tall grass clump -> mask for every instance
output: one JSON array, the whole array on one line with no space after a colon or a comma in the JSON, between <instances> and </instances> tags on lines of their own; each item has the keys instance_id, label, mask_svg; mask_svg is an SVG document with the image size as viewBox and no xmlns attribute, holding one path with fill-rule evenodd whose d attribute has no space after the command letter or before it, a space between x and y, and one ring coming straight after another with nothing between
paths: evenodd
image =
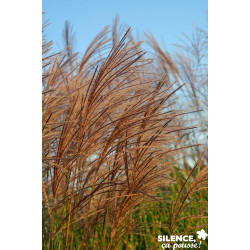
<instances>
[{"instance_id":1,"label":"tall grass clump","mask_svg":"<svg viewBox=\"0 0 250 250\"><path fill-rule=\"evenodd\" d=\"M70 28L67 22L65 29L65 49L57 53L51 53L52 44L43 39L43 74L42 99L43 115L42 119L43 153L43 249L157 249L157 233L183 231L188 228L181 222L189 220L192 227L197 227L195 219L205 218L206 212L194 204L199 204L197 193L206 187L207 169L200 159L192 170L187 168L185 173L181 173L178 164L180 152L195 145L184 145L185 141L181 135L182 131L192 130L196 126L186 125L181 118L194 111L178 108L176 95L183 85L170 81L169 74L154 70L153 61L145 56L145 52L141 48L141 43L129 38L130 29L119 35L115 24L111 36L107 26L92 41L83 56L73 52L70 36ZM196 217L191 213L183 215L183 211L192 204ZM174 180L181 180L179 184ZM191 195L195 196L191 201Z\"/></svg>"},{"instance_id":2,"label":"tall grass clump","mask_svg":"<svg viewBox=\"0 0 250 250\"><path fill-rule=\"evenodd\" d=\"M178 106L187 109L192 109L201 112L194 112L186 116L181 116L181 123L190 124L195 124L199 125L196 130L180 131L181 135L188 145L196 144L200 144L199 146L187 150L184 155L185 160L190 157L195 161L202 153L203 161L207 163L208 161L208 112L208 65L207 61L208 57L208 32L200 28L194 28L191 36L190 37L183 33L182 38L179 38L179 43L175 45L177 49L176 53L171 55L161 47L152 34L146 34L147 40L154 53L155 64L155 71L162 73L168 73L169 77L172 81L176 81L177 87L185 83L178 93L179 98L178 101Z\"/></svg>"}]
</instances>

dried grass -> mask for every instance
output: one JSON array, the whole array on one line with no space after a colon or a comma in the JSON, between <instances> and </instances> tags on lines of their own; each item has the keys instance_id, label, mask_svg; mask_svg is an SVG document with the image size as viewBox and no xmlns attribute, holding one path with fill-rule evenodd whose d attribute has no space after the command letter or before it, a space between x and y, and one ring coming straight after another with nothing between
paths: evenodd
<instances>
[{"instance_id":1,"label":"dried grass","mask_svg":"<svg viewBox=\"0 0 250 250\"><path fill-rule=\"evenodd\" d=\"M178 158L178 154L184 147L180 132L195 128L192 126L185 126L178 117L185 115L186 110L178 110L174 94L183 86L177 83L170 83L169 74L159 74L152 70L152 59L145 59L145 52L140 48L141 43L128 39L129 28L121 38L117 33L117 20L110 39L107 26L96 36L80 60L78 54L73 53L70 36L69 23L65 29L66 49L58 54L51 54L51 44L43 40L43 114L42 125L43 147L43 199L44 229L44 236L47 248L53 247L53 240L63 238L64 249L68 249L75 229L82 228L81 249L87 249L91 233L99 225L103 225L103 249L109 249L114 248L123 236L127 235L138 226L132 215L140 206L161 200L155 196L157 190L168 187L172 181L170 175L173 166ZM204 169L198 175L189 189L188 196L207 175ZM172 227L176 222L178 215L183 207L177 199L174 210ZM172 61L167 61L171 71L176 76L180 74ZM162 53L161 60L167 60Z\"/></svg>"}]
</instances>

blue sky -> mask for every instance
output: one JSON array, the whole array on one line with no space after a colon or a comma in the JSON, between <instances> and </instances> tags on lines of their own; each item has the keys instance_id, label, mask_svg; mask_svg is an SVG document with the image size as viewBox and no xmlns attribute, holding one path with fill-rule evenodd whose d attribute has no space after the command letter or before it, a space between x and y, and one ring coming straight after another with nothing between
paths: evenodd
<instances>
[{"instance_id":1,"label":"blue sky","mask_svg":"<svg viewBox=\"0 0 250 250\"><path fill-rule=\"evenodd\" d=\"M62 48L62 33L66 19L73 25L73 29L76 37L75 51L83 52L94 37L104 26L111 24L117 13L120 17L120 23L128 25L132 27L132 31L135 36L138 35L140 39L144 39L144 32L150 31L161 45L165 44L166 49L173 53L174 49L174 44L178 42L178 36L181 37L181 32L185 32L187 35L191 35L194 26L201 27L207 30L207 0L128 0L49 0L43 0L43 12L46 12L45 19L49 19L50 25L45 29L46 39L54 41L54 49Z\"/></svg>"}]
</instances>

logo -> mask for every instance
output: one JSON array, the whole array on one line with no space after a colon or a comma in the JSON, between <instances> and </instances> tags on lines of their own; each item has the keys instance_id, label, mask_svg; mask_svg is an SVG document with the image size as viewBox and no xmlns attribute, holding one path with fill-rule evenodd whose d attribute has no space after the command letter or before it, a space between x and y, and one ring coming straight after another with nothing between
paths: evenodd
<instances>
[{"instance_id":1,"label":"logo","mask_svg":"<svg viewBox=\"0 0 250 250\"><path fill-rule=\"evenodd\" d=\"M194 240L194 235L170 235L172 236L164 235L158 235L158 242L162 242L162 246L161 244L162 249L167 249L171 248L175 249L188 248L193 249L200 248L203 240L206 240L206 238L208 235L203 228L202 230L198 231L197 232L197 237L200 241L197 242L195 238Z\"/></svg>"},{"instance_id":2,"label":"logo","mask_svg":"<svg viewBox=\"0 0 250 250\"><path fill-rule=\"evenodd\" d=\"M197 231L198 237L199 239L206 240L206 237L209 235L205 232L206 231L202 229L201 231Z\"/></svg>"}]
</instances>

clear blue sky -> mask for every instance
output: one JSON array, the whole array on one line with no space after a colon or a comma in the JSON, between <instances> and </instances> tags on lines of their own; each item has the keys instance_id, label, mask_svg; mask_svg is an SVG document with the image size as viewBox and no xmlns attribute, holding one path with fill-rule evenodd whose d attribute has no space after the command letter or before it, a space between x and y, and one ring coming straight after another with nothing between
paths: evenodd
<instances>
[{"instance_id":1,"label":"clear blue sky","mask_svg":"<svg viewBox=\"0 0 250 250\"><path fill-rule=\"evenodd\" d=\"M43 0L43 12L46 12L45 19L49 19L50 25L45 29L46 39L54 41L54 49L62 48L62 33L66 19L73 25L76 38L75 51L83 52L94 37L104 26L111 24L117 13L120 17L120 23L131 26L134 35L139 34L139 38L143 40L144 36L143 33L150 31L161 45L165 44L167 49L171 52L174 50L173 44L178 42L177 36L181 36L181 32L185 32L188 36L192 33L193 25L207 29L207 0L117 0Z\"/></svg>"}]
</instances>

